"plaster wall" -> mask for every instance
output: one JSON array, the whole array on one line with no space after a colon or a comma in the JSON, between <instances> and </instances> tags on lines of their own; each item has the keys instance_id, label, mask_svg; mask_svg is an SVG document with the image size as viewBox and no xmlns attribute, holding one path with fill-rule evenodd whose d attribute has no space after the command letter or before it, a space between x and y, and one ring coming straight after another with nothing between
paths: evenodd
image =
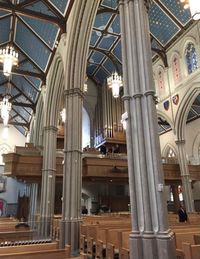
<instances>
[{"instance_id":1,"label":"plaster wall","mask_svg":"<svg viewBox=\"0 0 200 259\"><path fill-rule=\"evenodd\" d=\"M8 215L14 215L16 212L16 205L18 197L19 192L21 196L24 194L25 188L25 184L22 182L17 181L14 179L10 177L6 177L6 192L4 192L0 193L0 199L4 199L5 200L7 204L7 208L6 213ZM9 126L9 128L7 128L7 135L6 137L5 130L5 129L1 123L0 126L0 157L2 153L9 152L14 152L15 146L25 146L26 138L13 126ZM0 170L0 174L3 174L4 170L4 164L3 166L2 161L1 159Z\"/></svg>"}]
</instances>

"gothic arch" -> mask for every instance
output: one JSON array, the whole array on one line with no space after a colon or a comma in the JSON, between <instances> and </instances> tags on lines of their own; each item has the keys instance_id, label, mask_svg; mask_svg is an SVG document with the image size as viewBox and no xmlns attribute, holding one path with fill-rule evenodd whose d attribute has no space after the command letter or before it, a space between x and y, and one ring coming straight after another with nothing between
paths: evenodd
<instances>
[{"instance_id":1,"label":"gothic arch","mask_svg":"<svg viewBox=\"0 0 200 259\"><path fill-rule=\"evenodd\" d=\"M167 143L163 149L161 153L162 155L162 157L167 158L167 155L170 149L173 150L176 155L176 158L178 153L178 152L176 148L170 143Z\"/></svg>"},{"instance_id":2,"label":"gothic arch","mask_svg":"<svg viewBox=\"0 0 200 259\"><path fill-rule=\"evenodd\" d=\"M57 127L59 112L64 86L64 68L63 64L62 59L59 53L57 53L54 58L54 60L48 75L47 82L47 86L45 99L44 106L44 111L45 117L44 126L52 126Z\"/></svg>"},{"instance_id":3,"label":"gothic arch","mask_svg":"<svg viewBox=\"0 0 200 259\"><path fill-rule=\"evenodd\" d=\"M192 150L192 154L195 160L198 161L200 160L200 131L196 136L193 143Z\"/></svg>"},{"instance_id":4,"label":"gothic arch","mask_svg":"<svg viewBox=\"0 0 200 259\"><path fill-rule=\"evenodd\" d=\"M42 92L38 101L38 103L36 109L36 114L34 120L35 118L34 133L33 131L34 137L33 136L34 145L36 146L40 146L40 145L42 146L41 138L40 134L41 135L43 127L43 114L44 116L43 112L44 102L43 91L45 90L42 90Z\"/></svg>"},{"instance_id":5,"label":"gothic arch","mask_svg":"<svg viewBox=\"0 0 200 259\"><path fill-rule=\"evenodd\" d=\"M185 140L185 127L188 114L191 107L191 106L196 98L199 94L200 93L200 89L199 82L194 82L191 87L188 86L189 89L183 98L178 109L177 114L175 120L175 124L176 134L177 140Z\"/></svg>"},{"instance_id":6,"label":"gothic arch","mask_svg":"<svg viewBox=\"0 0 200 259\"><path fill-rule=\"evenodd\" d=\"M167 114L159 110L157 110L157 117L160 117L168 122L172 129L174 129L174 123L173 122Z\"/></svg>"},{"instance_id":7,"label":"gothic arch","mask_svg":"<svg viewBox=\"0 0 200 259\"><path fill-rule=\"evenodd\" d=\"M197 50L197 41L194 37L190 36L186 37L182 44L180 48L182 51L181 55L182 57L182 73L184 76L188 76L188 72L187 65L185 57L185 52L188 44L190 43L194 44L195 49Z\"/></svg>"},{"instance_id":8,"label":"gothic arch","mask_svg":"<svg viewBox=\"0 0 200 259\"><path fill-rule=\"evenodd\" d=\"M194 37L190 36L186 36L188 37L185 37L184 41L182 43L180 48L182 51L181 55L183 58L185 54L185 50L187 46L187 45L189 42L193 43L196 48L197 44L197 41Z\"/></svg>"}]
</instances>

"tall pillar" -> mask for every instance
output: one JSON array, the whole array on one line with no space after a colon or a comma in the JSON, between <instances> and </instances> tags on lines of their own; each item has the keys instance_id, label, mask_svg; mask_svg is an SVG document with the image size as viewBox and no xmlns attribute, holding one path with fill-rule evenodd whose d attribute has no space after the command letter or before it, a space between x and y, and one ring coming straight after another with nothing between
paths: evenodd
<instances>
[{"instance_id":1,"label":"tall pillar","mask_svg":"<svg viewBox=\"0 0 200 259\"><path fill-rule=\"evenodd\" d=\"M168 223L166 201L164 195L164 182L160 151L159 139L157 131L157 116L154 98L155 91L153 83L151 55L148 18L146 6L150 1L134 0L119 0L120 19L121 27L122 51L123 66L124 94L123 98L125 105L125 109L128 113L128 119L126 135L127 139L128 165L130 194L132 217L132 231L130 235L130 258L149 259L176 259L174 236L169 228Z\"/></svg>"},{"instance_id":2,"label":"tall pillar","mask_svg":"<svg viewBox=\"0 0 200 259\"><path fill-rule=\"evenodd\" d=\"M42 181L41 193L40 216L40 234L45 237L49 237L50 233L51 220L54 214L54 210L55 190L55 186L56 164L56 146L57 128L53 126L46 126L44 129L44 145L43 158Z\"/></svg>"},{"instance_id":3,"label":"tall pillar","mask_svg":"<svg viewBox=\"0 0 200 259\"><path fill-rule=\"evenodd\" d=\"M66 113L67 121L65 125L65 136L70 136L69 138L65 137L64 146L64 163L63 186L63 193L62 214L60 240L60 244L62 248L66 244L71 245L71 253L74 255L79 252L79 243L80 235L79 230L80 226L81 200L82 173L82 106L83 92L78 88L72 88L74 89L65 90L66 102Z\"/></svg>"},{"instance_id":4,"label":"tall pillar","mask_svg":"<svg viewBox=\"0 0 200 259\"><path fill-rule=\"evenodd\" d=\"M185 147L185 140L177 140L176 142L178 149L178 155L179 163L180 167L182 184L183 190L183 195L187 212L194 212L194 203L192 191L190 179L189 170L186 156Z\"/></svg>"},{"instance_id":5,"label":"tall pillar","mask_svg":"<svg viewBox=\"0 0 200 259\"><path fill-rule=\"evenodd\" d=\"M29 215L29 223L32 228L34 228L36 225L36 221L35 223L36 218L35 218L37 211L36 212L37 208L37 204L38 190L38 184L36 183L32 183L30 187L30 198Z\"/></svg>"}]
</instances>

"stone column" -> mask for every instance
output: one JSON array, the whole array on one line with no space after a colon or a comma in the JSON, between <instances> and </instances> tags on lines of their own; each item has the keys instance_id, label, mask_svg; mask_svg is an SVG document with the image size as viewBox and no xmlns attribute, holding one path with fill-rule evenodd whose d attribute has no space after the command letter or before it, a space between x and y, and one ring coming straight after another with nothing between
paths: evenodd
<instances>
[{"instance_id":1,"label":"stone column","mask_svg":"<svg viewBox=\"0 0 200 259\"><path fill-rule=\"evenodd\" d=\"M177 213L180 206L179 195L178 190L178 186L176 185L171 185L172 192L174 201L174 212Z\"/></svg>"},{"instance_id":2,"label":"stone column","mask_svg":"<svg viewBox=\"0 0 200 259\"><path fill-rule=\"evenodd\" d=\"M158 132L157 127L157 116L154 98L155 91L153 83L151 53L148 19L146 5L150 1L134 0L120 0L119 3L121 28L122 50L123 70L124 92L123 98L125 105L125 109L128 113L128 119L126 135L127 139L128 164L129 174L129 182L132 218L132 232L130 235L130 258L147 259L176 259L174 236L170 230L168 224L167 210L166 201L164 195L164 180L162 167Z\"/></svg>"},{"instance_id":3,"label":"stone column","mask_svg":"<svg viewBox=\"0 0 200 259\"><path fill-rule=\"evenodd\" d=\"M176 142L178 149L178 156L180 168L181 174L182 184L183 190L183 194L185 205L187 212L194 212L194 203L192 191L190 179L189 170L186 156L185 147L185 140L177 140Z\"/></svg>"},{"instance_id":4,"label":"stone column","mask_svg":"<svg viewBox=\"0 0 200 259\"><path fill-rule=\"evenodd\" d=\"M63 185L63 194L62 213L62 217L60 231L60 244L62 248L66 244L71 245L71 252L73 256L79 252L79 241L80 237L79 234L81 210L81 198L82 176L82 149L82 105L83 93L78 87L73 89L65 90L66 102L66 113L67 121L65 125L65 136L70 136L69 138L65 137L64 148L64 162Z\"/></svg>"},{"instance_id":5,"label":"stone column","mask_svg":"<svg viewBox=\"0 0 200 259\"><path fill-rule=\"evenodd\" d=\"M37 208L37 204L38 188L38 184L36 183L32 183L30 187L30 198L29 215L29 223L31 227L31 228L35 228L36 224L35 219L36 221L35 215L36 217L37 210L36 212Z\"/></svg>"},{"instance_id":6,"label":"stone column","mask_svg":"<svg viewBox=\"0 0 200 259\"><path fill-rule=\"evenodd\" d=\"M53 126L46 126L44 129L44 143L43 158L42 181L41 193L40 216L40 234L45 237L49 237L50 233L51 220L54 214L54 210L55 190L55 186L56 164L56 146L57 128Z\"/></svg>"}]
</instances>

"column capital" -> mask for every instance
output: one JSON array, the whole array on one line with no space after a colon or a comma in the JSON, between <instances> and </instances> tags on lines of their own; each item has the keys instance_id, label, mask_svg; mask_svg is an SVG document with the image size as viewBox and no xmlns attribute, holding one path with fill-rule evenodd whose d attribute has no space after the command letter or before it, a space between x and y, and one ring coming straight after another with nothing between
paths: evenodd
<instances>
[{"instance_id":1,"label":"column capital","mask_svg":"<svg viewBox=\"0 0 200 259\"><path fill-rule=\"evenodd\" d=\"M64 91L64 95L66 96L79 95L82 99L84 96L84 92L79 88L74 88L70 89L65 89Z\"/></svg>"},{"instance_id":2,"label":"column capital","mask_svg":"<svg viewBox=\"0 0 200 259\"><path fill-rule=\"evenodd\" d=\"M124 5L130 3L128 2L133 2L136 0L118 0L119 5ZM149 7L152 2L152 0L143 0L144 2L145 7L146 6L148 12L149 8Z\"/></svg>"},{"instance_id":3,"label":"column capital","mask_svg":"<svg viewBox=\"0 0 200 259\"><path fill-rule=\"evenodd\" d=\"M56 128L58 127L52 126L45 126L44 128L43 126L43 131L52 131L56 133L58 129Z\"/></svg>"},{"instance_id":4,"label":"column capital","mask_svg":"<svg viewBox=\"0 0 200 259\"><path fill-rule=\"evenodd\" d=\"M123 95L121 99L124 101L127 101L131 99L131 96L126 94L127 95Z\"/></svg>"},{"instance_id":5,"label":"column capital","mask_svg":"<svg viewBox=\"0 0 200 259\"><path fill-rule=\"evenodd\" d=\"M183 139L179 139L181 140L175 140L175 143L178 145L184 145L185 144L185 140Z\"/></svg>"}]
</instances>

